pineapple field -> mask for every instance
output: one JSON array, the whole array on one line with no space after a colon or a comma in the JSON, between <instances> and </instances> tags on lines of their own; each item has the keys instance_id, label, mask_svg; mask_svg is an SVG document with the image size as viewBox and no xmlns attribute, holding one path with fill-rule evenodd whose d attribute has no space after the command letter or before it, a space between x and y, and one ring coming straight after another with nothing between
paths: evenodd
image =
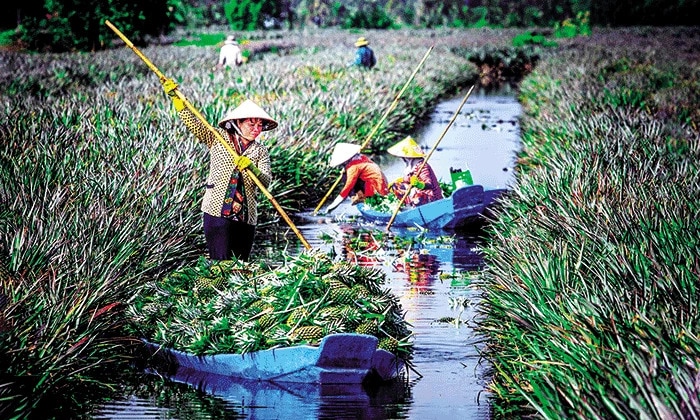
<instances>
[{"instance_id":1,"label":"pineapple field","mask_svg":"<svg viewBox=\"0 0 700 420\"><path fill-rule=\"evenodd\" d=\"M515 29L442 29L269 31L249 34L250 61L239 68L214 73L216 47L165 45L141 49L167 76L177 80L181 91L212 123L244 98L252 98L282 123L261 139L271 150L274 179L269 190L290 214L314 208L338 173L325 164L335 142L363 142L375 128L367 152L378 154L420 126L436 102L477 81L497 77L516 67L526 76L518 86L518 100L523 104L522 151L518 157L518 183L485 233L485 269L474 282L483 295L476 327L485 345L480 357L490 365L486 389L495 418L697 418L700 360L698 293L699 89L698 60L700 36L696 27L594 29L591 35L514 48ZM143 336L199 354L260 349L295 343L315 343L322 334L340 330L372 333L394 354L412 360L411 325L401 318L401 307L384 289L380 273L313 253L273 260L261 252L248 264L211 264L205 259L199 206L207 153L180 124L156 77L133 53L116 41L113 49L88 53L39 54L0 50L0 335L0 415L10 418L44 414L82 414L122 389ZM378 56L377 70L366 72L348 66L356 37L367 36ZM435 49L384 124L376 125L427 49ZM262 226L279 224L278 214L267 202L262 209Z\"/></svg>"}]
</instances>

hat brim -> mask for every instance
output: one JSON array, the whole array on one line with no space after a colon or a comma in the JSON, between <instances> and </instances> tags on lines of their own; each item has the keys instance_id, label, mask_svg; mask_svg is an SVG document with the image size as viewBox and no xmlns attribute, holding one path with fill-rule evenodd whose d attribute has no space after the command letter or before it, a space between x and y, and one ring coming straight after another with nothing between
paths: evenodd
<instances>
[{"instance_id":1,"label":"hat brim","mask_svg":"<svg viewBox=\"0 0 700 420\"><path fill-rule=\"evenodd\" d=\"M349 160L355 155L361 151L361 147L362 146L348 143L338 143L335 147L332 154L329 164L332 167L338 166L345 163Z\"/></svg>"},{"instance_id":2,"label":"hat brim","mask_svg":"<svg viewBox=\"0 0 700 420\"><path fill-rule=\"evenodd\" d=\"M420 158L426 155L421 151L420 147L413 138L409 136L396 144L388 148L387 151L390 154L397 157L406 158Z\"/></svg>"},{"instance_id":3,"label":"hat brim","mask_svg":"<svg viewBox=\"0 0 700 420\"><path fill-rule=\"evenodd\" d=\"M219 127L225 128L226 122L234 120L240 120L252 118L257 118L263 121L262 131L266 131L271 130L277 127L278 123L271 117L260 107L251 100L246 100L234 109L226 114L218 123Z\"/></svg>"}]
</instances>

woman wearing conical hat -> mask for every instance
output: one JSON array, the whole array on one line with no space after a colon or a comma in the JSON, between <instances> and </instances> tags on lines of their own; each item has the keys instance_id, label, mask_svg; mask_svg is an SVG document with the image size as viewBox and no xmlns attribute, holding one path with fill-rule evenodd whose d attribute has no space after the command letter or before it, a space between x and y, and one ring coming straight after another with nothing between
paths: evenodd
<instances>
[{"instance_id":1,"label":"woman wearing conical hat","mask_svg":"<svg viewBox=\"0 0 700 420\"><path fill-rule=\"evenodd\" d=\"M379 166L368 157L360 153L361 146L348 143L338 143L334 148L330 161L330 166L337 166L344 165L344 172L343 177L345 181L344 185L339 194L331 204L327 208L326 213L331 212L343 202L351 193L356 194L357 199L353 200L354 204L374 195L386 196L388 193L388 187L387 180Z\"/></svg>"},{"instance_id":2,"label":"woman wearing conical hat","mask_svg":"<svg viewBox=\"0 0 700 420\"><path fill-rule=\"evenodd\" d=\"M229 260L234 258L247 261L251 252L257 224L257 186L245 169L249 169L266 188L271 182L270 156L267 147L256 140L262 132L276 128L278 123L259 106L251 100L246 100L225 115L215 128L239 156L234 158L211 130L189 110L175 93L177 86L172 80L166 80L163 84L164 90L171 98L180 118L191 133L209 148L210 161L201 208L203 212L203 226L209 257L213 260Z\"/></svg>"},{"instance_id":3,"label":"woman wearing conical hat","mask_svg":"<svg viewBox=\"0 0 700 420\"><path fill-rule=\"evenodd\" d=\"M400 199L410 190L409 195L404 202L413 206L417 206L431 202L440 199L444 197L438 180L433 170L427 162L423 164L425 155L412 137L410 135L387 150L393 156L401 157L406 165L402 176L393 182L390 187L392 192Z\"/></svg>"}]
</instances>

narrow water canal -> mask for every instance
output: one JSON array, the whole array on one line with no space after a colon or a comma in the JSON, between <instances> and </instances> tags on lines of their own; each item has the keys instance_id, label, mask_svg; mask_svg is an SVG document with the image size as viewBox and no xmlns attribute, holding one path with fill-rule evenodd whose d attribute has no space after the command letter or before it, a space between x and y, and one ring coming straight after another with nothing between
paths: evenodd
<instances>
[{"instance_id":1,"label":"narrow water canal","mask_svg":"<svg viewBox=\"0 0 700 420\"><path fill-rule=\"evenodd\" d=\"M218 381L176 376L172 382L153 377L133 394L99 408L93 418L118 419L128 418L151 419L179 418L316 419L490 419L490 409L485 391L487 366L479 357L479 339L473 330L480 293L472 288L471 281L484 264L478 249L480 243L479 232L422 232L416 229L392 229L392 236L412 238L414 244L409 248L383 247L370 253L358 253L348 256L365 265L381 268L387 273L388 286L399 299L414 332L415 359L407 381L371 389L318 388L301 386L285 388L255 384L236 383L222 378ZM492 188L507 188L515 182L513 170L515 155L520 146L518 120L521 110L512 92L487 93L475 90L429 160L439 179L444 182L450 179L450 168L469 169L475 183ZM298 226L313 248L344 253L343 243L362 234L369 240L381 237L385 227L364 224L357 210L346 201L330 216L300 215L302 220ZM427 151L432 148L461 102L463 95L438 103L427 125L413 136ZM390 157L382 157L377 159L390 180L401 175L403 163Z\"/></svg>"}]
</instances>

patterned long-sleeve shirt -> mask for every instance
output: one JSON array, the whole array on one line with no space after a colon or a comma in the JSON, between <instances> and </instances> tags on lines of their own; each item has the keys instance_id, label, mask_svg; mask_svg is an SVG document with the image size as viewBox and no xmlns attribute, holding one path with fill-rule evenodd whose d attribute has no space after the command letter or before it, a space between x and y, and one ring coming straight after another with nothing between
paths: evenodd
<instances>
[{"instance_id":1,"label":"patterned long-sleeve shirt","mask_svg":"<svg viewBox=\"0 0 700 420\"><path fill-rule=\"evenodd\" d=\"M210 159L209 170L205 186L205 191L201 207L202 211L213 216L221 217L222 208L231 176L236 169L233 161L233 157L216 136L205 124L190 111L186 108L177 113L190 132L209 148ZM269 152L266 146L257 141L252 141L243 154L250 158L252 162L261 172L259 179L265 187L269 186L271 179L271 170ZM248 175L248 171L243 171L244 190L247 204L247 218L245 222L251 225L257 225L257 203L258 189L252 178ZM215 128L235 151L234 145L228 133L219 127Z\"/></svg>"},{"instance_id":2,"label":"patterned long-sleeve shirt","mask_svg":"<svg viewBox=\"0 0 700 420\"><path fill-rule=\"evenodd\" d=\"M424 164L419 173L418 170L423 161L422 159L415 161L415 165L406 168L401 184L392 184L392 191L397 197L401 198L407 191L411 191L409 196L406 200L406 203L416 206L422 205L440 199L444 198L441 187L437 178L433 170L428 163ZM410 178L415 175L420 182L424 183L423 189L415 188L411 189Z\"/></svg>"}]
</instances>

